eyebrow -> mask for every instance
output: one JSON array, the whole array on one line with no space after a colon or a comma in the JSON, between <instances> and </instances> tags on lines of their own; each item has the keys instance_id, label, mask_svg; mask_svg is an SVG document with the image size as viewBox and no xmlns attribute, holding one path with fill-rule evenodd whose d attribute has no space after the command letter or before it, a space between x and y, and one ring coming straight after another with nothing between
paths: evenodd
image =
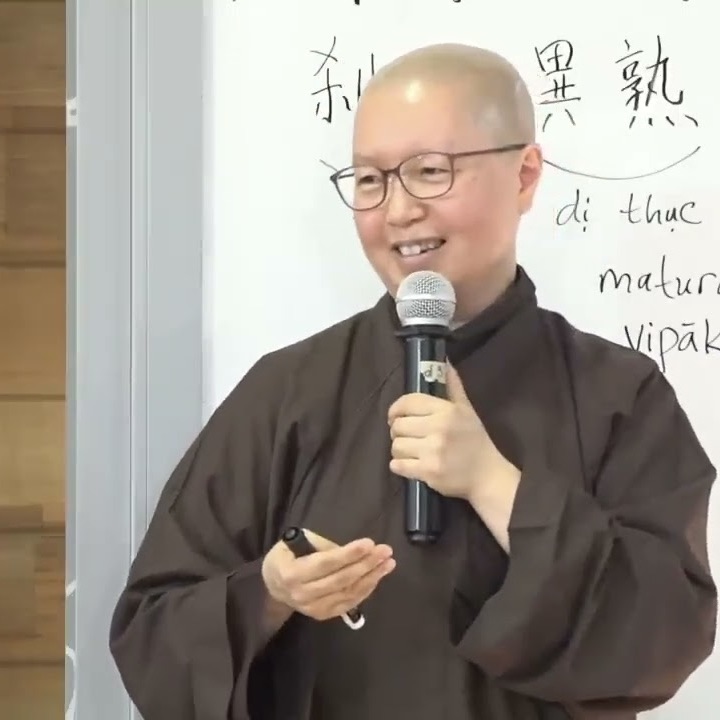
<instances>
[{"instance_id":1,"label":"eyebrow","mask_svg":"<svg viewBox=\"0 0 720 720\"><path fill-rule=\"evenodd\" d=\"M361 154L354 154L352 158L354 163L373 164L377 163L377 156Z\"/></svg>"},{"instance_id":2,"label":"eyebrow","mask_svg":"<svg viewBox=\"0 0 720 720\"><path fill-rule=\"evenodd\" d=\"M371 165L375 166L380 165L376 156L360 154L353 155L353 164L358 163ZM422 147L403 156L403 160L425 154L441 152L447 152L436 147Z\"/></svg>"}]
</instances>

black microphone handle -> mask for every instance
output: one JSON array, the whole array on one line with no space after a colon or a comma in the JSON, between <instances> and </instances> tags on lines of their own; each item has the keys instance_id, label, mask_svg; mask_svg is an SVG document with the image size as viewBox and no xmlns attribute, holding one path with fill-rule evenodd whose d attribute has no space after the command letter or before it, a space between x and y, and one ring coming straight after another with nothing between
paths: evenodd
<instances>
[{"instance_id":1,"label":"black microphone handle","mask_svg":"<svg viewBox=\"0 0 720 720\"><path fill-rule=\"evenodd\" d=\"M405 393L421 393L443 398L447 397L446 379L447 343L448 328L440 326L410 326L398 331L397 335L403 339L405 346ZM405 489L405 533L412 544L431 544L437 541L443 530L443 497L419 479L407 479Z\"/></svg>"}]
</instances>

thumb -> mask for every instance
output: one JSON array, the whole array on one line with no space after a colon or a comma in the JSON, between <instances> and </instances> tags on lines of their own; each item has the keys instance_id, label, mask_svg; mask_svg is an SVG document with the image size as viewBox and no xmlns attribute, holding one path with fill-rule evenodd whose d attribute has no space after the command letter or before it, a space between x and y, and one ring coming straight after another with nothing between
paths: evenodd
<instances>
[{"instance_id":1,"label":"thumb","mask_svg":"<svg viewBox=\"0 0 720 720\"><path fill-rule=\"evenodd\" d=\"M455 403L466 404L470 404L461 379L454 367L448 362L447 365L446 378L446 382L448 393L448 399Z\"/></svg>"},{"instance_id":2,"label":"thumb","mask_svg":"<svg viewBox=\"0 0 720 720\"><path fill-rule=\"evenodd\" d=\"M329 550L338 547L338 544L324 537L305 528L304 529L305 535L310 543L319 551Z\"/></svg>"}]
</instances>

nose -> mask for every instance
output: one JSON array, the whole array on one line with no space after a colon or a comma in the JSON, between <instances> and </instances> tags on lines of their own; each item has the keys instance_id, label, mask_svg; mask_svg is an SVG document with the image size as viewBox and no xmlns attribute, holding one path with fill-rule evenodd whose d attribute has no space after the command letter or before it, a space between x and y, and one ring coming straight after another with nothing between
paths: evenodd
<instances>
[{"instance_id":1,"label":"nose","mask_svg":"<svg viewBox=\"0 0 720 720\"><path fill-rule=\"evenodd\" d=\"M389 224L397 226L406 226L422 217L423 213L422 203L407 192L397 177L389 178L387 205L386 219Z\"/></svg>"}]
</instances>

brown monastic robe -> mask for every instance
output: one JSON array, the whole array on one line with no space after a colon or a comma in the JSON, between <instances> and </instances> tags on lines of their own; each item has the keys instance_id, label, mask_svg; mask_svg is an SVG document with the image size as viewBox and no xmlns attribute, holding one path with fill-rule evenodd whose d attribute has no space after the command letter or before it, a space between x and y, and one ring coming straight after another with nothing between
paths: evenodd
<instances>
[{"instance_id":1,"label":"brown monastic robe","mask_svg":"<svg viewBox=\"0 0 720 720\"><path fill-rule=\"evenodd\" d=\"M569 718L626 719L667 700L711 651L715 635L716 589L709 571L706 543L708 501L715 473L665 377L648 357L577 330L557 314L538 308L532 280L519 268L517 282L497 303L454 333L449 351L470 399L499 449L523 472L509 528L511 550L508 557L465 501L447 500L447 528L439 543L431 548L410 546L403 536L402 479L390 474L387 409L403 391L402 352L391 298L302 342L262 357L212 416L167 483L114 615L109 644L129 693L146 720L561 720ZM265 594L260 572L262 558L288 524L300 524L342 544L363 535L393 545L397 566L365 604L366 626L355 633L337 619L321 623L297 614L265 645L261 623Z\"/></svg>"}]
</instances>

